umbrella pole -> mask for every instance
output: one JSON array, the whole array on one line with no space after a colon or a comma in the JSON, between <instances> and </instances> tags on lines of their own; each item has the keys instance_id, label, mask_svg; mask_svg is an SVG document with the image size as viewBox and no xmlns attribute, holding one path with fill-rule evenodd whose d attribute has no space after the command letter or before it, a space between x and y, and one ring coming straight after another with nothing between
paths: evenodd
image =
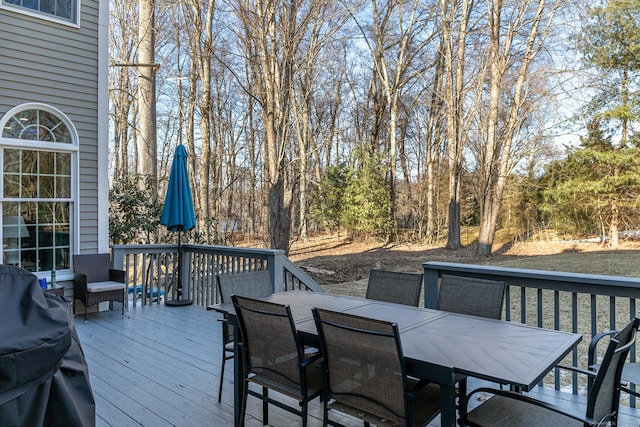
<instances>
[{"instance_id":1,"label":"umbrella pole","mask_svg":"<svg viewBox=\"0 0 640 427\"><path fill-rule=\"evenodd\" d=\"M181 244L181 230L178 230L178 264L177 287L177 300L164 301L166 306L182 306L191 305L193 302L190 300L182 300L182 264L183 252Z\"/></svg>"}]
</instances>

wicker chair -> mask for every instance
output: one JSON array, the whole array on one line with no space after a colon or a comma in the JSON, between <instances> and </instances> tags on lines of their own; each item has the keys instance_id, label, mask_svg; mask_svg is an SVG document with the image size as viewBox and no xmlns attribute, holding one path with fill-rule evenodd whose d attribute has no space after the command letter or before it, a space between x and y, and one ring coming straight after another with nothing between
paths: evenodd
<instances>
[{"instance_id":1,"label":"wicker chair","mask_svg":"<svg viewBox=\"0 0 640 427\"><path fill-rule=\"evenodd\" d=\"M75 304L78 299L84 303L84 310L85 324L87 321L87 307L106 301L110 302L109 309L113 311L113 301L122 303L122 317L124 317L124 305L126 292L125 279L125 272L121 270L111 269L110 254L101 254L73 255L74 277L74 290L73 311L75 315Z\"/></svg>"},{"instance_id":2,"label":"wicker chair","mask_svg":"<svg viewBox=\"0 0 640 427\"><path fill-rule=\"evenodd\" d=\"M563 426L563 427L594 426L606 425L609 421L613 426L617 425L620 391L620 382L623 366L629 351L634 342L640 320L636 318L611 339L600 367L597 373L577 368L572 369L588 376L592 379L592 385L588 396L586 414L576 414L561 408L519 393L489 388L480 388L470 393L465 399L461 416L463 425L474 426L510 427L523 425L534 427ZM468 405L472 396L477 393L490 393L494 395L474 409L467 413Z\"/></svg>"},{"instance_id":3,"label":"wicker chair","mask_svg":"<svg viewBox=\"0 0 640 427\"><path fill-rule=\"evenodd\" d=\"M370 271L366 295L366 299L371 299L414 306L418 307L423 280L423 274L395 272L374 269Z\"/></svg>"},{"instance_id":4,"label":"wicker chair","mask_svg":"<svg viewBox=\"0 0 640 427\"><path fill-rule=\"evenodd\" d=\"M320 353L306 354L297 333L289 306L233 295L232 298L241 329L242 337L241 349L243 353L245 386L241 414L243 420L245 415L248 394L263 400L263 424L268 425L268 404L272 404L302 417L303 427L307 425L308 402L321 394L322 388L322 371L316 366L320 360ZM269 396L268 389L273 390L296 399L301 409L289 406ZM262 393L250 389L250 383L254 383L262 387Z\"/></svg>"},{"instance_id":5,"label":"wicker chair","mask_svg":"<svg viewBox=\"0 0 640 427\"><path fill-rule=\"evenodd\" d=\"M440 389L438 385L411 379L406 375L405 364L397 324L343 313L314 308L313 313L320 340L320 346L323 358L325 389L323 398L324 408L324 425L341 426L337 421L328 419L330 410L335 410L358 418L364 421L365 425L374 424L378 426L422 426L428 424L440 411Z\"/></svg>"},{"instance_id":6,"label":"wicker chair","mask_svg":"<svg viewBox=\"0 0 640 427\"><path fill-rule=\"evenodd\" d=\"M231 295L237 295L254 298L265 296L273 293L273 286L269 271L265 270L244 273L217 275L217 280L218 290L223 303L231 302ZM228 320L225 318L221 320L222 328L223 346L219 385L218 402L221 402L221 397L224 378L225 365L227 360L233 359L234 355L234 338L232 329L228 325Z\"/></svg>"}]
</instances>

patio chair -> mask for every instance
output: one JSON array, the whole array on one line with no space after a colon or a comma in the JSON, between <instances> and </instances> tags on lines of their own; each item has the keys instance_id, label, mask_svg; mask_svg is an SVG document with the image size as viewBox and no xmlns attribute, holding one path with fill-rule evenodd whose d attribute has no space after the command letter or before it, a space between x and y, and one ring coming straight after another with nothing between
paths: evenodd
<instances>
[{"instance_id":1,"label":"patio chair","mask_svg":"<svg viewBox=\"0 0 640 427\"><path fill-rule=\"evenodd\" d=\"M504 297L506 286L505 282L450 275L442 275L441 280L436 307L440 310L489 318L500 319L502 312Z\"/></svg>"},{"instance_id":2,"label":"patio chair","mask_svg":"<svg viewBox=\"0 0 640 427\"><path fill-rule=\"evenodd\" d=\"M216 279L221 299L223 303L232 302L231 295L238 295L248 297L257 298L269 295L273 293L273 286L269 271L264 270L232 274L217 275ZM221 396L224 378L225 365L227 360L233 359L234 355L234 340L233 331L229 328L227 318L221 319L223 343L222 357L219 384L218 402L221 402Z\"/></svg>"},{"instance_id":3,"label":"patio chair","mask_svg":"<svg viewBox=\"0 0 640 427\"><path fill-rule=\"evenodd\" d=\"M316 308L313 313L320 340L325 382L323 400L324 425L341 426L338 422L329 419L329 410L335 410L355 417L364 421L366 426L370 423L380 426L424 426L440 412L440 391L438 385L412 379L406 375L405 363L397 324L389 322Z\"/></svg>"},{"instance_id":4,"label":"patio chair","mask_svg":"<svg viewBox=\"0 0 640 427\"><path fill-rule=\"evenodd\" d=\"M640 391L635 389L634 385L640 385L640 363L636 362L629 362L624 364L622 373L621 390L635 397L640 397ZM600 368L600 363L598 363L598 354L597 349L605 337L610 337L618 333L618 330L600 332L592 337L588 350L588 369L597 372Z\"/></svg>"},{"instance_id":5,"label":"patio chair","mask_svg":"<svg viewBox=\"0 0 640 427\"><path fill-rule=\"evenodd\" d=\"M296 330L289 306L233 295L232 298L241 329L242 335L241 349L243 353L245 386L241 411L241 420L245 416L248 394L261 399L263 403L263 425L268 425L268 405L272 404L302 417L303 427L307 425L308 402L321 394L322 388L322 371L317 366L320 361L320 354L316 352L310 355L305 353ZM296 399L301 409L290 406L269 396L269 389ZM250 388L250 382L259 385L262 389L261 393Z\"/></svg>"},{"instance_id":6,"label":"patio chair","mask_svg":"<svg viewBox=\"0 0 640 427\"><path fill-rule=\"evenodd\" d=\"M563 408L514 392L489 388L480 388L473 391L465 398L461 415L462 425L475 426L509 427L523 425L535 427L561 426L566 427L577 426L602 426L610 422L612 426L617 425L617 421L619 405L621 373L630 348L634 343L637 330L640 325L640 319L636 318L611 339L597 374L592 371L575 368L571 369L586 375L592 379L592 385L588 394L586 414L573 413ZM489 393L494 395L472 410L467 412L469 402L472 396L478 393Z\"/></svg>"},{"instance_id":7,"label":"patio chair","mask_svg":"<svg viewBox=\"0 0 640 427\"><path fill-rule=\"evenodd\" d=\"M495 319L500 319L501 317L506 286L505 282L450 275L442 275L436 308L440 310ZM466 394L467 377L457 373L458 391L461 400Z\"/></svg>"},{"instance_id":8,"label":"patio chair","mask_svg":"<svg viewBox=\"0 0 640 427\"><path fill-rule=\"evenodd\" d=\"M366 294L366 298L382 301L403 304L418 307L423 280L423 274L396 272L372 269L370 272Z\"/></svg>"},{"instance_id":9,"label":"patio chair","mask_svg":"<svg viewBox=\"0 0 640 427\"><path fill-rule=\"evenodd\" d=\"M82 301L84 305L84 310L85 324L87 321L87 307L92 306L104 301L110 301L109 309L113 311L113 301L122 303L122 317L124 317L124 306L126 294L125 277L125 271L120 270L111 269L110 256L107 252L103 254L95 254L73 255L74 279L73 278L74 289L73 312L76 313L76 299Z\"/></svg>"}]
</instances>

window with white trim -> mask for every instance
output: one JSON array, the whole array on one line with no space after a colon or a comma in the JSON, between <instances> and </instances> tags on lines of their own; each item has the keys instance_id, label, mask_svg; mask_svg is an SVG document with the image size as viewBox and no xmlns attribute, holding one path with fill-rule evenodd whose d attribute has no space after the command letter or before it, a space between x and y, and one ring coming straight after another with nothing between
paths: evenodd
<instances>
[{"instance_id":1,"label":"window with white trim","mask_svg":"<svg viewBox=\"0 0 640 427\"><path fill-rule=\"evenodd\" d=\"M71 123L59 111L43 105L27 105L24 109L18 108L8 112L0 122L2 133L0 139L0 161L3 173L1 188L2 220L3 263L16 265L33 272L69 269L73 242L73 209L75 202L72 189L74 180L77 135Z\"/></svg>"},{"instance_id":2,"label":"window with white trim","mask_svg":"<svg viewBox=\"0 0 640 427\"><path fill-rule=\"evenodd\" d=\"M46 18L50 18L78 25L78 17L79 0L0 0L0 5L25 13Z\"/></svg>"}]
</instances>

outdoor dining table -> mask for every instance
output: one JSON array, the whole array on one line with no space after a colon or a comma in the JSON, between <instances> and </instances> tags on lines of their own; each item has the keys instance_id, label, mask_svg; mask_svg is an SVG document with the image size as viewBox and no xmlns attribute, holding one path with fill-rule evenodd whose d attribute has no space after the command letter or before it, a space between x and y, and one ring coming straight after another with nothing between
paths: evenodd
<instances>
[{"instance_id":1,"label":"outdoor dining table","mask_svg":"<svg viewBox=\"0 0 640 427\"><path fill-rule=\"evenodd\" d=\"M315 307L383 320L397 322L408 374L417 378L429 380L439 384L441 396L441 426L456 426L456 397L455 386L461 375L466 375L516 387L524 391L530 390L581 341L582 335L528 326L518 323L491 319L340 295L299 291L291 291L272 294L260 299L290 306L296 328L304 344L317 346L317 333L310 309ZM244 383L239 349L237 347L234 358L234 425L242 426L245 421L240 419L240 404L242 400ZM211 305L207 308L226 314L231 324L238 326L233 303ZM236 345L238 344L238 330L236 326Z\"/></svg>"}]
</instances>

